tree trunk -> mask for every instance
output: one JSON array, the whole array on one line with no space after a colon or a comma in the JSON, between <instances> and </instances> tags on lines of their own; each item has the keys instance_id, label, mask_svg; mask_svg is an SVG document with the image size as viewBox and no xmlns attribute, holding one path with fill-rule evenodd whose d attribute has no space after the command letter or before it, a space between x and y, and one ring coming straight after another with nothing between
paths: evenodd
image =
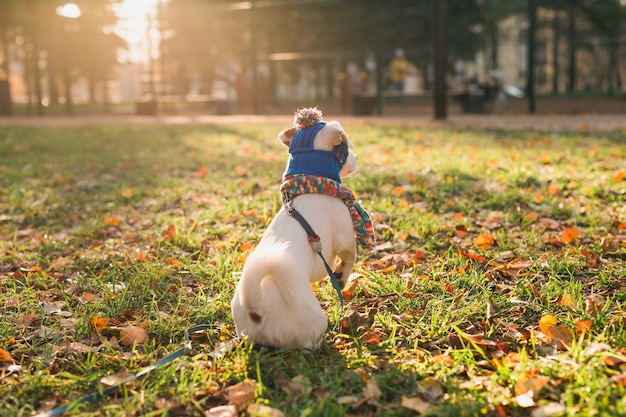
<instances>
[{"instance_id":1,"label":"tree trunk","mask_svg":"<svg viewBox=\"0 0 626 417\"><path fill-rule=\"evenodd\" d=\"M572 6L569 11L568 45L569 48L568 53L568 80L567 91L570 93L574 91L576 82L576 53L575 38L576 34L575 25L575 14Z\"/></svg>"},{"instance_id":2,"label":"tree trunk","mask_svg":"<svg viewBox=\"0 0 626 417\"><path fill-rule=\"evenodd\" d=\"M0 28L0 36L3 36L0 40L2 44L2 53L3 57L2 65L0 68L4 74L4 78L0 78L0 115L12 115L13 112L9 78L10 72L9 58L10 59L8 43L8 36L6 28Z\"/></svg>"},{"instance_id":3,"label":"tree trunk","mask_svg":"<svg viewBox=\"0 0 626 417\"><path fill-rule=\"evenodd\" d=\"M555 14L553 18L553 46L552 53L553 57L552 59L553 67L552 90L553 94L557 94L559 90L559 74L560 70L559 63L559 53L560 33L560 29L558 11L555 11Z\"/></svg>"}]
</instances>

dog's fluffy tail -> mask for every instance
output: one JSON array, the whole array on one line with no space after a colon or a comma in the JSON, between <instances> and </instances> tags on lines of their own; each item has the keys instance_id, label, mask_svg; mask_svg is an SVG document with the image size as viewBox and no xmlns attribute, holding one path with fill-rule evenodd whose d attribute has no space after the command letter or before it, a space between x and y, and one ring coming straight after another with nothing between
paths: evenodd
<instances>
[{"instance_id":1,"label":"dog's fluffy tail","mask_svg":"<svg viewBox=\"0 0 626 417\"><path fill-rule=\"evenodd\" d=\"M293 262L285 262L285 248L273 245L262 247L257 247L249 256L245 263L240 284L240 292L241 302L249 311L261 314L266 311L267 307L272 308L271 304L283 302L289 307L293 307L297 302L297 280L293 279L298 272L293 270Z\"/></svg>"}]
</instances>

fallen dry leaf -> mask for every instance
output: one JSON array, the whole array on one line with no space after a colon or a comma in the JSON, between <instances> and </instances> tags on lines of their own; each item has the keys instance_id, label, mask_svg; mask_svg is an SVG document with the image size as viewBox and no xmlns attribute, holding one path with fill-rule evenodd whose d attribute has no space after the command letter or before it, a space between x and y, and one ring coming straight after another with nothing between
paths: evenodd
<instances>
[{"instance_id":1,"label":"fallen dry leaf","mask_svg":"<svg viewBox=\"0 0 626 417\"><path fill-rule=\"evenodd\" d=\"M5 350L1 348L0 349L0 363L11 362L13 362L14 361L10 353Z\"/></svg>"},{"instance_id":2,"label":"fallen dry leaf","mask_svg":"<svg viewBox=\"0 0 626 417\"><path fill-rule=\"evenodd\" d=\"M434 378L429 376L421 380L416 383L416 388L420 395L431 403L434 403L439 401L443 398L444 394L444 389L442 384L438 380Z\"/></svg>"},{"instance_id":3,"label":"fallen dry leaf","mask_svg":"<svg viewBox=\"0 0 626 417\"><path fill-rule=\"evenodd\" d=\"M123 328L120 332L120 342L122 345L129 346L135 344L141 344L145 343L148 339L148 335L146 331L142 328L134 325L130 325Z\"/></svg>"},{"instance_id":4,"label":"fallen dry leaf","mask_svg":"<svg viewBox=\"0 0 626 417\"><path fill-rule=\"evenodd\" d=\"M363 394L366 398L371 399L377 400L378 399L382 396L382 392L379 385L375 380L371 379L366 382L366 386L363 389Z\"/></svg>"},{"instance_id":5,"label":"fallen dry leaf","mask_svg":"<svg viewBox=\"0 0 626 417\"><path fill-rule=\"evenodd\" d=\"M408 397L402 396L401 406L410 410L415 411L421 414L425 413L431 406L431 404L425 401L418 397Z\"/></svg>"},{"instance_id":6,"label":"fallen dry leaf","mask_svg":"<svg viewBox=\"0 0 626 417\"><path fill-rule=\"evenodd\" d=\"M88 304L93 303L97 300L98 296L94 294L88 292L84 292L79 298L80 302L84 304Z\"/></svg>"},{"instance_id":7,"label":"fallen dry leaf","mask_svg":"<svg viewBox=\"0 0 626 417\"><path fill-rule=\"evenodd\" d=\"M545 314L547 315L542 316L539 322L540 327L541 331L545 334L549 328L549 327L554 326L556 325L558 320L555 316L549 314Z\"/></svg>"},{"instance_id":8,"label":"fallen dry leaf","mask_svg":"<svg viewBox=\"0 0 626 417\"><path fill-rule=\"evenodd\" d=\"M90 320L89 325L91 329L98 333L99 333L106 328L109 324L110 320L109 318L95 317Z\"/></svg>"},{"instance_id":9,"label":"fallen dry leaf","mask_svg":"<svg viewBox=\"0 0 626 417\"><path fill-rule=\"evenodd\" d=\"M205 412L204 417L237 417L239 413L238 414L237 408L233 405L223 405L221 406L213 407Z\"/></svg>"},{"instance_id":10,"label":"fallen dry leaf","mask_svg":"<svg viewBox=\"0 0 626 417\"><path fill-rule=\"evenodd\" d=\"M480 235L476 237L473 241L473 245L480 248L485 248L491 246L493 246L495 242L495 239L493 235L485 234L480 234Z\"/></svg>"},{"instance_id":11,"label":"fallen dry leaf","mask_svg":"<svg viewBox=\"0 0 626 417\"><path fill-rule=\"evenodd\" d=\"M281 410L261 404L249 404L246 410L248 416L253 417L284 417L285 415Z\"/></svg>"},{"instance_id":12,"label":"fallen dry leaf","mask_svg":"<svg viewBox=\"0 0 626 417\"><path fill-rule=\"evenodd\" d=\"M230 405L234 405L240 411L244 409L249 402L253 401L255 397L255 393L257 389L257 382L253 380L247 379L239 383L226 388L225 391L225 396Z\"/></svg>"},{"instance_id":13,"label":"fallen dry leaf","mask_svg":"<svg viewBox=\"0 0 626 417\"><path fill-rule=\"evenodd\" d=\"M579 235L579 230L576 228L564 228L561 237L561 242L565 244L567 244L571 243L577 239Z\"/></svg>"}]
</instances>

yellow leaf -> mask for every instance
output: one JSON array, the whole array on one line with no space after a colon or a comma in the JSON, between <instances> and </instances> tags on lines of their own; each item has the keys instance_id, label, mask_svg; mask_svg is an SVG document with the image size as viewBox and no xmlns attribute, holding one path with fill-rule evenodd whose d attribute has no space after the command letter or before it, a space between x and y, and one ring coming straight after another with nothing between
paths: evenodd
<instances>
[{"instance_id":1,"label":"yellow leaf","mask_svg":"<svg viewBox=\"0 0 626 417\"><path fill-rule=\"evenodd\" d=\"M553 326L556 326L558 320L555 316L548 314L544 315L539 321L539 325L541 329L541 331L545 334L547 334L548 329Z\"/></svg>"},{"instance_id":2,"label":"yellow leaf","mask_svg":"<svg viewBox=\"0 0 626 417\"><path fill-rule=\"evenodd\" d=\"M566 293L561 296L559 302L562 305L566 307L570 307L570 308L574 306L574 299L572 295Z\"/></svg>"}]
</instances>

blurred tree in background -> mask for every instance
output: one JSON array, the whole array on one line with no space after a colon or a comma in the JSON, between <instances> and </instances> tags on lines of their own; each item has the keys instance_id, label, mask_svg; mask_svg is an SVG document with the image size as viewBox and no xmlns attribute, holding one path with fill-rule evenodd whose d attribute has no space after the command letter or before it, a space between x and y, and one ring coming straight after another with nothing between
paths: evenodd
<instances>
[{"instance_id":1,"label":"blurred tree in background","mask_svg":"<svg viewBox=\"0 0 626 417\"><path fill-rule=\"evenodd\" d=\"M426 91L432 78L431 21L431 0L160 0L155 21L161 36L158 42L160 54L151 65L151 80L161 85L150 89L155 94L185 96L191 93L213 95L212 88L219 82L257 94L265 88L273 95L285 78L296 79L307 65L313 67L327 98L331 97L339 79L337 72L344 72L350 63L377 75L385 89L383 73L396 48L403 48L408 58L420 71ZM496 72L504 66L514 67L520 75L527 71L524 66L500 55L511 44L524 54L525 30L537 30L539 58L538 83L556 93L603 89L607 91L622 88L626 70L624 55L626 49L625 6L618 0L534 0L540 12L537 27L529 28L526 18L528 0L447 0L447 54L451 76L459 62L468 63ZM86 84L90 102L107 100L107 85L114 77L113 71L125 42L113 31L118 19L111 6L124 0L75 0L82 13L73 19L59 15L58 8L66 4L66 0L1 0L0 5L0 114L10 114L10 97L18 93L28 98L28 111L42 114L44 103L66 103L71 113L72 87L79 79ZM517 19L517 37L511 40L503 23L513 17ZM20 63L20 82L8 83L11 63ZM477 64L479 53L486 57Z\"/></svg>"}]
</instances>

